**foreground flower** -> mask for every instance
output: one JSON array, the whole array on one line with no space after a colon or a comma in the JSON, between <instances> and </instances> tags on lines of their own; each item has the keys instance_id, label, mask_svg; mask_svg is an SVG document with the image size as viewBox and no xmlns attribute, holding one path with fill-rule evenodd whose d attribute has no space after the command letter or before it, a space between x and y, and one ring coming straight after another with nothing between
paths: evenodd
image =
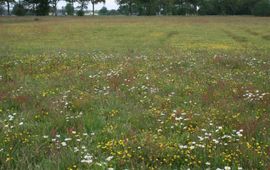
<instances>
[{"instance_id":1,"label":"foreground flower","mask_svg":"<svg viewBox=\"0 0 270 170\"><path fill-rule=\"evenodd\" d=\"M108 156L110 157L106 158L106 162L107 160L108 162L112 160L114 157L112 156Z\"/></svg>"},{"instance_id":2,"label":"foreground flower","mask_svg":"<svg viewBox=\"0 0 270 170\"><path fill-rule=\"evenodd\" d=\"M226 166L225 165L224 170L230 170L232 169L228 166Z\"/></svg>"},{"instance_id":3,"label":"foreground flower","mask_svg":"<svg viewBox=\"0 0 270 170\"><path fill-rule=\"evenodd\" d=\"M67 146L67 143L65 142L61 142L62 147L63 146Z\"/></svg>"},{"instance_id":4,"label":"foreground flower","mask_svg":"<svg viewBox=\"0 0 270 170\"><path fill-rule=\"evenodd\" d=\"M91 164L93 162L92 158L94 158L89 154L87 154L83 157L85 158L80 161L83 163Z\"/></svg>"}]
</instances>

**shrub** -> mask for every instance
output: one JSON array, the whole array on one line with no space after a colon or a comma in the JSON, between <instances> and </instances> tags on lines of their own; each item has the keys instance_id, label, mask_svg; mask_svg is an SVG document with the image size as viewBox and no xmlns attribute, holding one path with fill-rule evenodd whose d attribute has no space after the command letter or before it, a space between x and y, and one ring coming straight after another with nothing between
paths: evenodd
<instances>
[{"instance_id":1,"label":"shrub","mask_svg":"<svg viewBox=\"0 0 270 170\"><path fill-rule=\"evenodd\" d=\"M39 3L36 8L36 15L41 16L49 15L48 14L50 9L49 2L48 0L39 0Z\"/></svg>"},{"instance_id":2,"label":"shrub","mask_svg":"<svg viewBox=\"0 0 270 170\"><path fill-rule=\"evenodd\" d=\"M4 3L0 1L0 16L5 14L5 9L3 5L4 5Z\"/></svg>"},{"instance_id":3,"label":"shrub","mask_svg":"<svg viewBox=\"0 0 270 170\"><path fill-rule=\"evenodd\" d=\"M84 16L84 11L83 10L79 10L78 12L77 10L77 16Z\"/></svg>"},{"instance_id":4,"label":"shrub","mask_svg":"<svg viewBox=\"0 0 270 170\"><path fill-rule=\"evenodd\" d=\"M108 15L119 15L119 12L116 10L109 10L108 13Z\"/></svg>"},{"instance_id":5,"label":"shrub","mask_svg":"<svg viewBox=\"0 0 270 170\"><path fill-rule=\"evenodd\" d=\"M3 15L4 15L4 7L0 6L0 16Z\"/></svg>"},{"instance_id":6,"label":"shrub","mask_svg":"<svg viewBox=\"0 0 270 170\"><path fill-rule=\"evenodd\" d=\"M26 13L27 12L25 8L22 4L15 4L15 7L14 5L12 13L17 16L24 16Z\"/></svg>"},{"instance_id":7,"label":"shrub","mask_svg":"<svg viewBox=\"0 0 270 170\"><path fill-rule=\"evenodd\" d=\"M99 11L99 13L98 11L99 15L108 15L108 11L106 7L102 7Z\"/></svg>"},{"instance_id":8,"label":"shrub","mask_svg":"<svg viewBox=\"0 0 270 170\"><path fill-rule=\"evenodd\" d=\"M258 2L255 6L253 12L254 15L259 16L270 16L270 1L268 0L262 0Z\"/></svg>"},{"instance_id":9,"label":"shrub","mask_svg":"<svg viewBox=\"0 0 270 170\"><path fill-rule=\"evenodd\" d=\"M72 4L70 3L68 3L65 8L67 15L72 15L73 17L74 13L74 8Z\"/></svg>"}]
</instances>

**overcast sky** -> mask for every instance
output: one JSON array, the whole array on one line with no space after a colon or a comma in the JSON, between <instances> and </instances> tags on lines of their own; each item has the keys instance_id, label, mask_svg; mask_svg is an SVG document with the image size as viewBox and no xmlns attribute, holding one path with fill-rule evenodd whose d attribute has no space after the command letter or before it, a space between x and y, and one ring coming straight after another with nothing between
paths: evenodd
<instances>
[{"instance_id":1,"label":"overcast sky","mask_svg":"<svg viewBox=\"0 0 270 170\"><path fill-rule=\"evenodd\" d=\"M100 9L104 6L108 8L106 9L118 9L118 6L115 2L115 0L106 0L106 3L105 4L101 3L95 5L95 10L99 10ZM64 6L67 4L63 1L60 1L57 6L58 6L59 9L63 8L61 7ZM90 3L89 4L88 9L92 9L92 7Z\"/></svg>"}]
</instances>

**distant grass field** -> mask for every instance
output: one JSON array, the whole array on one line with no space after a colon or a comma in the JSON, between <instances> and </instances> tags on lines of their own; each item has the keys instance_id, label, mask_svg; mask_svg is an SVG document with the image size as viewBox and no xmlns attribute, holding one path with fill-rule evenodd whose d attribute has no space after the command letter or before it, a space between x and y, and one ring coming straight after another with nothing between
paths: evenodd
<instances>
[{"instance_id":1,"label":"distant grass field","mask_svg":"<svg viewBox=\"0 0 270 170\"><path fill-rule=\"evenodd\" d=\"M206 50L210 51L227 50L225 51L236 50L247 51L256 49L269 51L270 35L269 29L270 25L270 18L246 17L116 17L102 17L91 18L87 17L83 18L56 18L50 17L40 18L35 22L33 17L17 18L0 18L0 49L1 55L39 53L65 52L78 54L99 51L110 53L130 53L130 51L141 53L152 53L159 49L170 51L173 49L184 51L194 51Z\"/></svg>"},{"instance_id":2,"label":"distant grass field","mask_svg":"<svg viewBox=\"0 0 270 170\"><path fill-rule=\"evenodd\" d=\"M0 17L0 169L132 169L253 169L270 169L270 18L250 17L241 17L55 17Z\"/></svg>"}]
</instances>

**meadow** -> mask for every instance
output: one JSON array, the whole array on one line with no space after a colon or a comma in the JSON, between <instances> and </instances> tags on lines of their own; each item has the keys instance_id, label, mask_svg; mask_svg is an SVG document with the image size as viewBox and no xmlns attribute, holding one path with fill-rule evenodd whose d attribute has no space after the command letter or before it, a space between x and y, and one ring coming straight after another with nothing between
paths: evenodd
<instances>
[{"instance_id":1,"label":"meadow","mask_svg":"<svg viewBox=\"0 0 270 170\"><path fill-rule=\"evenodd\" d=\"M199 17L190 17L0 17L0 169L147 169L208 169L223 170L259 169L264 170L270 168L270 24L270 18L264 17L233 16Z\"/></svg>"}]
</instances>

